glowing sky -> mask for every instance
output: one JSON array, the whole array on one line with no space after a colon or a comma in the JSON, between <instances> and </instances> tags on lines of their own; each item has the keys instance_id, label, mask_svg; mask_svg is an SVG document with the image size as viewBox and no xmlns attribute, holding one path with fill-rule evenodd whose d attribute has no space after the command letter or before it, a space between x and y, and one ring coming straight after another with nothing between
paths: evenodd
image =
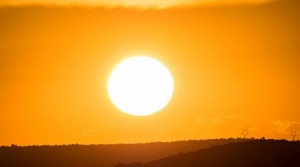
<instances>
[{"instance_id":1,"label":"glowing sky","mask_svg":"<svg viewBox=\"0 0 300 167\"><path fill-rule=\"evenodd\" d=\"M279 0L260 4L236 4L221 6L181 6L159 9L143 9L123 7L113 8L96 7L88 8L81 6L65 7L35 5L0 7L0 145L18 144L23 145L31 144L106 143L116 143L161 141L214 138L241 137L242 129L248 129L251 137L282 138L291 139L290 131L300 131L300 11L300 0ZM111 102L107 93L107 81L110 73L116 64L133 55L148 55L162 62L172 73L174 80L174 93L170 103L161 111L148 117L135 117L120 112ZM21 3L25 1L5 1Z\"/></svg>"},{"instance_id":2,"label":"glowing sky","mask_svg":"<svg viewBox=\"0 0 300 167\"><path fill-rule=\"evenodd\" d=\"M57 0L42 0L44 1L36 0L1 0L0 4L9 5L16 5L33 4L54 5L73 5L77 4L86 5L95 5L116 6L120 6L118 5L126 6L130 6L151 7L166 7L182 5L204 5L227 4L248 3L252 4L255 3L262 3L271 1L273 0L162 0L108 0Z\"/></svg>"}]
</instances>

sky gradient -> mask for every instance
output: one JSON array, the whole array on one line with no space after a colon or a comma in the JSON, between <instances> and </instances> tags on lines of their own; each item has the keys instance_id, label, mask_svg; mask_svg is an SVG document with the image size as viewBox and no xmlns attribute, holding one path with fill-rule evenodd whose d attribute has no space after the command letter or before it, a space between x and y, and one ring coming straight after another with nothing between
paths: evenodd
<instances>
[{"instance_id":1,"label":"sky gradient","mask_svg":"<svg viewBox=\"0 0 300 167\"><path fill-rule=\"evenodd\" d=\"M231 4L215 6L180 6L161 9L146 9L126 7L107 8L103 7L87 8L83 6L67 7L33 5L5 6L0 7L0 134L0 145L66 144L73 143L123 143L215 138L241 137L242 129L248 129L251 137L282 138L291 139L290 131L300 131L300 31L300 2L296 0L279 0L266 3L254 4ZM129 57L137 55L145 55L155 58L167 66L174 78L174 94L167 107L154 115L143 117L131 116L118 111L109 99L107 92L107 81L110 73L116 64Z\"/></svg>"},{"instance_id":2,"label":"sky gradient","mask_svg":"<svg viewBox=\"0 0 300 167\"><path fill-rule=\"evenodd\" d=\"M56 5L71 6L75 5L90 6L99 6L99 5L108 7L123 6L129 7L136 6L143 8L147 8L151 7L158 8L164 8L168 7L185 5L190 6L199 5L203 6L204 5L218 5L223 4L221 5L228 4L256 4L268 2L272 1L276 1L274 0L163 0L165 1L157 0L108 0L110 1L104 0L50 0L42 0L44 1L36 0L1 0L0 5L12 5L14 6L35 4L36 5Z\"/></svg>"}]
</instances>

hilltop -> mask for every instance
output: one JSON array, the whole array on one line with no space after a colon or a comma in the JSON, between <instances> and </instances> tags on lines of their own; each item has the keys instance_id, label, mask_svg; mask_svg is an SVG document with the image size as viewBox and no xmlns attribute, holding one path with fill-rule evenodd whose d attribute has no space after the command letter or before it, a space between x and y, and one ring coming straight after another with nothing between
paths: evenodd
<instances>
[{"instance_id":1,"label":"hilltop","mask_svg":"<svg viewBox=\"0 0 300 167\"><path fill-rule=\"evenodd\" d=\"M299 156L300 158L300 142L290 142L283 140L255 140L241 143L232 143L220 146L214 146L209 148L203 149L197 151L186 153L181 153L147 163L135 163L126 165L124 164L120 164L113 167L201 167L245 167L269 167L273 166L284 167L299 167L300 165Z\"/></svg>"},{"instance_id":2,"label":"hilltop","mask_svg":"<svg viewBox=\"0 0 300 167\"><path fill-rule=\"evenodd\" d=\"M0 166L7 167L74 167L109 167L121 163L127 163L140 162L144 163L179 153L179 152L183 153L188 152L195 151L199 149L208 148L214 145L222 145L230 143L242 142L249 141L245 139L230 139L222 139L200 140L179 141L173 142L157 142L141 144L124 144L102 145L80 145L76 144L72 145L46 146L28 146L22 147L14 145L10 146L11 147L5 146L0 147Z\"/></svg>"}]
</instances>

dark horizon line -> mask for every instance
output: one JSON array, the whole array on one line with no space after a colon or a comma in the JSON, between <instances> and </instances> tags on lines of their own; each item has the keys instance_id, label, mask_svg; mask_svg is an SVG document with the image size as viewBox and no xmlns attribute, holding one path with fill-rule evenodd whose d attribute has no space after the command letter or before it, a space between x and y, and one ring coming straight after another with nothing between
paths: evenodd
<instances>
[{"instance_id":1,"label":"dark horizon line","mask_svg":"<svg viewBox=\"0 0 300 167\"><path fill-rule=\"evenodd\" d=\"M62 146L108 146L127 145L137 145L156 144L164 144L180 142L192 142L203 141L222 140L243 140L247 141L258 140L266 140L281 141L296 142L300 142L300 140L291 140L283 139L267 138L263 137L259 138L253 138L255 137L247 138L238 137L236 138L231 137L229 138L220 138L202 139L195 139L183 140L165 141L157 141L145 142L127 143L106 143L108 144L103 143L95 144L96 143L86 144L75 143L65 144L50 144L34 145L36 144L30 145L19 145L15 144L7 145L1 145L0 148L7 147L40 147L45 146L49 147Z\"/></svg>"}]
</instances>

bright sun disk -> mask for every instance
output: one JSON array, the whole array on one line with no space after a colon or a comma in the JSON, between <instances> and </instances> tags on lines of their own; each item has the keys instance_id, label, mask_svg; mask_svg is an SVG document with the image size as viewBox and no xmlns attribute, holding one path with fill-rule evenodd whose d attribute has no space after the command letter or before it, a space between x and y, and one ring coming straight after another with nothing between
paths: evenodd
<instances>
[{"instance_id":1,"label":"bright sun disk","mask_svg":"<svg viewBox=\"0 0 300 167\"><path fill-rule=\"evenodd\" d=\"M117 65L111 73L108 80L108 93L111 100L116 107L123 112L127 113L131 115L140 116L149 115L154 113L160 110L165 107L171 98L173 93L174 86L173 79L170 72L163 64L156 60L152 58L144 56L137 56L126 59Z\"/></svg>"}]
</instances>

